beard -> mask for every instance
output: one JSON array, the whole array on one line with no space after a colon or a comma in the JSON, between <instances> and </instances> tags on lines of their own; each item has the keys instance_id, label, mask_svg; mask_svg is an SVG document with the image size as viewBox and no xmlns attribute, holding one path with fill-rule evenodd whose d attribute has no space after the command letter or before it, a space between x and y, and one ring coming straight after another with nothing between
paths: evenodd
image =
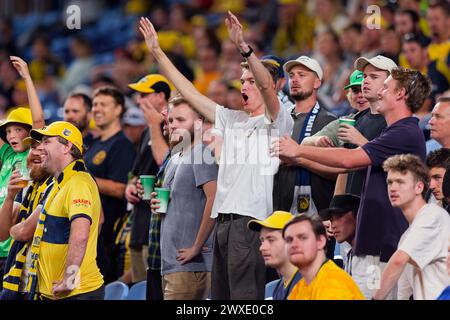
<instances>
[{"instance_id":1,"label":"beard","mask_svg":"<svg viewBox=\"0 0 450 320\"><path fill-rule=\"evenodd\" d=\"M44 181L50 176L46 171L43 166L39 165L40 166L33 166L30 171L29 173L32 180L36 182L42 182Z\"/></svg>"},{"instance_id":2,"label":"beard","mask_svg":"<svg viewBox=\"0 0 450 320\"><path fill-rule=\"evenodd\" d=\"M85 119L76 124L76 127L81 131L79 132L83 132L88 126L88 122L87 119Z\"/></svg>"},{"instance_id":3,"label":"beard","mask_svg":"<svg viewBox=\"0 0 450 320\"><path fill-rule=\"evenodd\" d=\"M169 145L172 149L176 146L179 146L176 148L182 148L189 147L194 141L195 136L194 133L194 127L190 130L180 129L173 131L169 134Z\"/></svg>"},{"instance_id":4,"label":"beard","mask_svg":"<svg viewBox=\"0 0 450 320\"><path fill-rule=\"evenodd\" d=\"M313 91L313 90L304 92L291 93L291 97L294 101L298 102L299 101L303 101L310 97L312 95Z\"/></svg>"}]
</instances>

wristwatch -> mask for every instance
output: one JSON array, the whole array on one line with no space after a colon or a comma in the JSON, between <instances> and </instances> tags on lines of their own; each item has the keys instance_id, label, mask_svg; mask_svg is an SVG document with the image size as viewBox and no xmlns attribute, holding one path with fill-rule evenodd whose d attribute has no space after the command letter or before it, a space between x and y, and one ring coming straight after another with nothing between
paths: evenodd
<instances>
[{"instance_id":1,"label":"wristwatch","mask_svg":"<svg viewBox=\"0 0 450 320\"><path fill-rule=\"evenodd\" d=\"M243 56L241 57L247 58L254 52L253 48L249 45L248 44L249 50L248 52L241 52L239 53Z\"/></svg>"}]
</instances>

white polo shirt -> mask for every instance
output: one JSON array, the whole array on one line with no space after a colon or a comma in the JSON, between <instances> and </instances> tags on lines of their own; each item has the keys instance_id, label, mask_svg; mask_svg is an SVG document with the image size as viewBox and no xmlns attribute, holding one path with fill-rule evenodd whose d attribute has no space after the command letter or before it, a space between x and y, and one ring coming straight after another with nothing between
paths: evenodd
<instances>
[{"instance_id":1,"label":"white polo shirt","mask_svg":"<svg viewBox=\"0 0 450 320\"><path fill-rule=\"evenodd\" d=\"M286 134L290 135L293 128L294 123L288 111L281 107L276 120L272 122L266 115L251 117L245 112L227 109L217 104L215 119L215 134L220 135L223 139L221 154L219 162L219 168L217 184L217 190L212 218L216 218L218 213L231 213L248 216L262 220L268 217L272 212L272 202L273 178L279 167L279 158L270 157L269 150L272 142L277 138Z\"/></svg>"}]
</instances>

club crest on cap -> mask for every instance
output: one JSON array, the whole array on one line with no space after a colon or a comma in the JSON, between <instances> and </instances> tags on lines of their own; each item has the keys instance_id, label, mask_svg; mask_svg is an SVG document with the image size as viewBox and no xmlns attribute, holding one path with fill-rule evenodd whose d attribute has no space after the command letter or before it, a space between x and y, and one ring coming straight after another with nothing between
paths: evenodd
<instances>
[{"instance_id":1,"label":"club crest on cap","mask_svg":"<svg viewBox=\"0 0 450 320\"><path fill-rule=\"evenodd\" d=\"M62 133L63 135L67 137L71 135L71 131L68 129L64 129Z\"/></svg>"}]
</instances>

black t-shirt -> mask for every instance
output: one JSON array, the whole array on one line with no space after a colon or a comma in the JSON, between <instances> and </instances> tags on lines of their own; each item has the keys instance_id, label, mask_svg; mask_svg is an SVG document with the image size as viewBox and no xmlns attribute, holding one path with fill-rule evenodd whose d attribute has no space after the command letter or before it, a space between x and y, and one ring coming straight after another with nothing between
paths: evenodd
<instances>
[{"instance_id":1,"label":"black t-shirt","mask_svg":"<svg viewBox=\"0 0 450 320\"><path fill-rule=\"evenodd\" d=\"M369 142L379 136L387 124L384 118L381 114L372 114L368 108L360 113L355 117L355 127ZM362 191L362 187L367 173L367 168L355 171L348 174L346 186L346 193L352 193L350 194L360 195ZM351 149L357 148L357 146L349 143L345 143L343 147Z\"/></svg>"},{"instance_id":2,"label":"black t-shirt","mask_svg":"<svg viewBox=\"0 0 450 320\"><path fill-rule=\"evenodd\" d=\"M146 201L141 201L133 206L133 218L131 228L130 243L130 247L139 249L143 245L147 245L149 240L148 238L150 221L150 208ZM150 138L150 132L147 127L142 134L138 148L137 154L132 171L133 176L148 175L155 175L158 173L159 167L154 158L152 152L150 144L149 146Z\"/></svg>"},{"instance_id":3,"label":"black t-shirt","mask_svg":"<svg viewBox=\"0 0 450 320\"><path fill-rule=\"evenodd\" d=\"M277 173L274 178L273 197L273 211L279 210L290 211L291 206L294 194L297 167L281 165ZM321 177L311 172L310 171L311 183L311 188L312 198L317 209L320 210L328 207L334 192L335 180L332 181ZM311 132L312 135L319 131L331 121L336 120L335 116L328 112L322 107L314 122ZM293 140L298 140L302 130L304 122L307 116L307 113L302 113L297 116L293 116L294 120L294 126L292 136Z\"/></svg>"},{"instance_id":4,"label":"black t-shirt","mask_svg":"<svg viewBox=\"0 0 450 320\"><path fill-rule=\"evenodd\" d=\"M418 118L408 117L400 120L385 128L380 136L361 147L369 155L372 165L368 167L370 171L368 179L364 184L361 196L361 204L357 214L356 241L354 251L356 255L369 255L380 256L381 262L387 262L392 255L396 251L399 239L409 225L399 208L393 208L389 200L386 181L386 174L382 168L383 162L389 157L400 154L413 154L418 156L425 162L426 155L425 140L421 130L418 126Z\"/></svg>"},{"instance_id":5,"label":"black t-shirt","mask_svg":"<svg viewBox=\"0 0 450 320\"><path fill-rule=\"evenodd\" d=\"M128 174L131 170L135 157L135 148L121 130L117 134L102 142L100 138L95 139L85 155L85 163L90 173L95 177L111 180L122 183L127 184L128 180ZM114 242L113 229L115 221L126 212L126 207L127 203L125 198L120 199L100 193L101 202L105 220L102 229L106 247Z\"/></svg>"},{"instance_id":6,"label":"black t-shirt","mask_svg":"<svg viewBox=\"0 0 450 320\"><path fill-rule=\"evenodd\" d=\"M93 143L95 139L93 135L89 132L84 138L83 136L83 144L86 148L87 151L89 148Z\"/></svg>"}]
</instances>

